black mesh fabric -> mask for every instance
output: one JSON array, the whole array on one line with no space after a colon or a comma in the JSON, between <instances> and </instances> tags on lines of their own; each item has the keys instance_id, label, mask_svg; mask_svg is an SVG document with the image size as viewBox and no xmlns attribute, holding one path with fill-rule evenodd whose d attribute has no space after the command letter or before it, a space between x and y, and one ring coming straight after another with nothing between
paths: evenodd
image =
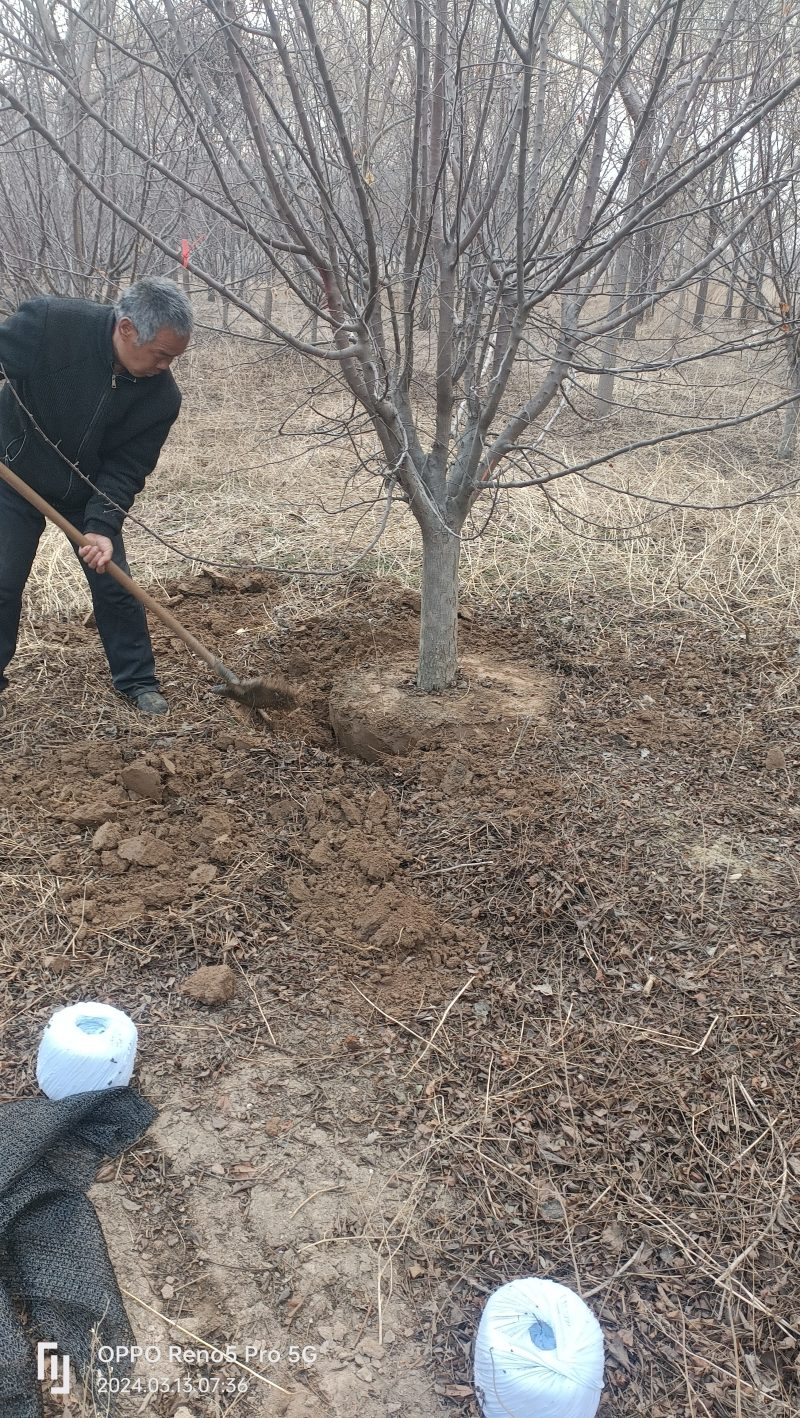
<instances>
[{"instance_id":1,"label":"black mesh fabric","mask_svg":"<svg viewBox=\"0 0 800 1418\"><path fill-rule=\"evenodd\" d=\"M91 1381L93 1329L100 1345L127 1346L132 1342L132 1334L96 1212L85 1195L103 1159L115 1157L139 1139L154 1120L157 1111L130 1087L78 1094L58 1101L42 1097L19 1100L0 1106L0 1413L3 1418L40 1418L42 1406L34 1347L39 1340L57 1343L59 1354L68 1355L75 1373Z\"/></svg>"}]
</instances>

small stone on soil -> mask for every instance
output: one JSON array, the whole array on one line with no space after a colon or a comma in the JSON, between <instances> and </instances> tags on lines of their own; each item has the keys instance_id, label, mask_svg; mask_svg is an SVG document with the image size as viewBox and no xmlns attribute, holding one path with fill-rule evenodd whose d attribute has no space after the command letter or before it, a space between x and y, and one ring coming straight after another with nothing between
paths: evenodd
<instances>
[{"instance_id":1,"label":"small stone on soil","mask_svg":"<svg viewBox=\"0 0 800 1418\"><path fill-rule=\"evenodd\" d=\"M201 967L192 973L183 984L182 992L189 997L206 1004L218 1004L227 1002L234 997L236 990L236 975L227 965Z\"/></svg>"}]
</instances>

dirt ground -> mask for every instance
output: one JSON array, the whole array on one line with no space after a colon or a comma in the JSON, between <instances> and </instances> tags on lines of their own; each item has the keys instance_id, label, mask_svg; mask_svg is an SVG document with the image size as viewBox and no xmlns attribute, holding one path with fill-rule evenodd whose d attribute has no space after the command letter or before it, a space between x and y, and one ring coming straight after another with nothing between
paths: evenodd
<instances>
[{"instance_id":1,"label":"dirt ground","mask_svg":"<svg viewBox=\"0 0 800 1418\"><path fill-rule=\"evenodd\" d=\"M470 1347L487 1292L513 1275L544 1274L579 1289L603 1323L608 1357L601 1413L661 1418L796 1413L800 1408L798 997L799 665L795 643L721 619L716 631L685 612L642 613L620 595L520 596L509 615L466 604L461 633L469 677L399 752L364 763L337 747L328 711L356 672L402 676L415 651L416 596L392 582L355 579L322 595L313 614L273 616L282 594L278 579L199 577L171 584L172 608L246 674L278 666L299 691L299 708L264 725L220 703L179 643L153 628L171 718L144 724L111 696L94 630L79 619L43 622L17 661L0 746L0 932L3 978L0 1099L31 1093L37 1040L53 1007L81 999L108 1000L132 1013L141 1033L136 1084L160 1111L151 1132L92 1188L137 1337L163 1349L120 1411L183 1418L285 1418L474 1415ZM226 964L235 974L235 996L214 1006L186 996L183 983L198 966ZM256 1348L246 1370L168 1359L168 1345L199 1344ZM171 1391L147 1394L153 1376Z\"/></svg>"}]
</instances>

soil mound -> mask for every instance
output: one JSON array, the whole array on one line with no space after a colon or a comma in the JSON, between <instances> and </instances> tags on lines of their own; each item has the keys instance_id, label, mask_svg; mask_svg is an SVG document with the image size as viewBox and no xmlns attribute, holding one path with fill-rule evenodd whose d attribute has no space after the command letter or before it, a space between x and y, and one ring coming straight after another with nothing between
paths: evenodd
<instances>
[{"instance_id":1,"label":"soil mound","mask_svg":"<svg viewBox=\"0 0 800 1418\"><path fill-rule=\"evenodd\" d=\"M478 745L488 732L506 736L524 731L532 723L545 734L555 695L555 682L543 672L506 662L485 652L462 657L462 677L455 689L439 694L422 694L415 688L413 663L390 663L358 670L337 680L330 694L330 721L340 750L371 763L395 756L404 757L418 750L447 752L454 744Z\"/></svg>"}]
</instances>

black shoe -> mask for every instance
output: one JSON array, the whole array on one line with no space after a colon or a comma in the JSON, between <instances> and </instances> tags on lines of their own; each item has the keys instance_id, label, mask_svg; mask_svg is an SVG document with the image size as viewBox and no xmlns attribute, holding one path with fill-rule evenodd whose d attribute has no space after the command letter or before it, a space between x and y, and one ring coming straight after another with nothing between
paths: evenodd
<instances>
[{"instance_id":1,"label":"black shoe","mask_svg":"<svg viewBox=\"0 0 800 1418\"><path fill-rule=\"evenodd\" d=\"M169 705L164 696L157 689L142 689L125 696L129 701L140 713L150 716L162 716L169 713Z\"/></svg>"}]
</instances>

